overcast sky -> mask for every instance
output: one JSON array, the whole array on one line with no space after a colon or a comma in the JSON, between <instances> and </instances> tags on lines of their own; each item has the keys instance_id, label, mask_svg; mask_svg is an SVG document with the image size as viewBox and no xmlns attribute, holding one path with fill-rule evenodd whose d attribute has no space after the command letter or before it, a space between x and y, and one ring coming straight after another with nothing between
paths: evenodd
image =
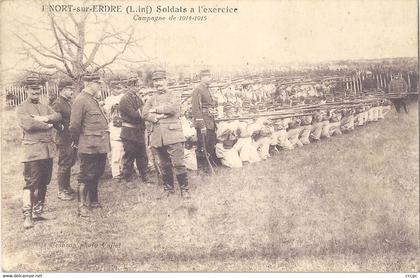
<instances>
[{"instance_id":1,"label":"overcast sky","mask_svg":"<svg viewBox=\"0 0 420 278\"><path fill-rule=\"evenodd\" d=\"M417 0L411 0L293 0L281 1L204 1L166 2L138 1L130 3L136 5L196 7L202 3L209 7L237 7L239 11L235 14L208 14L206 22L172 22L150 23L133 21L132 15L122 14L113 14L112 21L115 26L122 27L132 24L136 26L136 37L148 36L142 43L142 48L127 53L127 57L139 60L148 57L157 57L159 62L170 64L182 64L229 65L236 64L274 62L280 63L293 62L313 62L343 59L402 57L417 57L418 42L417 21ZM16 50L20 43L12 33L26 33L17 20L35 25L45 15L41 11L41 5L32 1L17 0L1 2L1 54L3 79L10 70L27 66L28 60L16 64L18 57ZM109 4L120 4L126 7L130 2L104 1L96 3ZM48 39L43 30L33 31L36 37ZM76 1L69 1L76 5Z\"/></svg>"}]
</instances>

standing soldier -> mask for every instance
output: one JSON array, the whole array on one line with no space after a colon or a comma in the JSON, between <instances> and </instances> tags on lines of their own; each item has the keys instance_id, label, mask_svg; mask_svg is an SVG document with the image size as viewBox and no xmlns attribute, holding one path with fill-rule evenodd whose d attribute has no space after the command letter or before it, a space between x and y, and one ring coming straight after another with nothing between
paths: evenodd
<instances>
[{"instance_id":1,"label":"standing soldier","mask_svg":"<svg viewBox=\"0 0 420 278\"><path fill-rule=\"evenodd\" d=\"M216 127L212 111L215 107L215 103L210 94L209 87L211 79L210 70L201 70L200 75L201 81L198 87L193 90L192 97L192 114L197 134L198 143L197 150L197 158L201 166L206 165L206 160L205 155L207 155L211 163L218 165L218 159L215 152L215 145L217 141L215 131ZM208 167L204 168L208 171ZM205 149L207 153L204 152Z\"/></svg>"},{"instance_id":2,"label":"standing soldier","mask_svg":"<svg viewBox=\"0 0 420 278\"><path fill-rule=\"evenodd\" d=\"M101 207L98 200L98 182L104 171L107 155L110 150L110 142L107 118L98 101L101 91L99 75L90 74L83 77L84 84L84 88L80 94L76 98L71 111L70 130L73 140L78 147L80 159L80 170L78 180L78 215L82 217L89 217L88 205L91 208L97 208Z\"/></svg>"},{"instance_id":3,"label":"standing soldier","mask_svg":"<svg viewBox=\"0 0 420 278\"><path fill-rule=\"evenodd\" d=\"M371 71L367 71L366 74L365 78L362 83L363 92L364 91L375 91L377 88L377 82L373 75Z\"/></svg>"},{"instance_id":4,"label":"standing soldier","mask_svg":"<svg viewBox=\"0 0 420 278\"><path fill-rule=\"evenodd\" d=\"M62 80L59 84L60 95L57 98L52 106L53 110L61 115L61 121L57 124L55 124L57 131L55 140L58 152L58 159L57 182L59 187L58 198L65 201L69 201L74 199L73 195L75 192L70 185L71 169L74 165L76 160L76 150L72 145L72 141L69 129L71 110L71 103L73 96L72 80Z\"/></svg>"},{"instance_id":5,"label":"standing soldier","mask_svg":"<svg viewBox=\"0 0 420 278\"><path fill-rule=\"evenodd\" d=\"M141 178L144 183L152 183L147 174L148 164L148 159L146 151L145 136L145 123L140 110L143 108L143 102L137 94L137 90L135 84L138 78L130 78L127 82L129 81L127 91L122 97L119 105L122 122L122 129L120 137L121 137L123 143L124 149L122 174L124 179L128 181L133 172L134 167L133 163L135 162Z\"/></svg>"},{"instance_id":6,"label":"standing soldier","mask_svg":"<svg viewBox=\"0 0 420 278\"><path fill-rule=\"evenodd\" d=\"M33 220L45 220L44 208L47 186L50 182L52 173L54 148L53 137L53 123L60 121L61 116L50 108L50 107L39 102L39 98L41 93L41 81L36 77L28 77L25 82L26 90L28 97L17 109L17 117L23 132L22 141L23 153L24 173L25 185L23 189L23 197L22 195L24 221L23 225L25 229L33 228Z\"/></svg>"},{"instance_id":7,"label":"standing soldier","mask_svg":"<svg viewBox=\"0 0 420 278\"><path fill-rule=\"evenodd\" d=\"M174 193L174 179L173 174L175 173L180 189L182 198L190 198L187 174L186 168L183 160L184 156L184 143L185 139L183 134L181 122L179 118L181 113L181 95L167 90L166 71L155 71L152 76L154 86L158 93L146 101L143 112L145 120L150 122L150 144L157 155L160 163L164 190L164 196L169 196Z\"/></svg>"},{"instance_id":8,"label":"standing soldier","mask_svg":"<svg viewBox=\"0 0 420 278\"><path fill-rule=\"evenodd\" d=\"M110 137L111 151L109 155L109 159L111 167L112 177L115 182L120 182L122 177L122 159L124 152L123 145L122 141L120 137L122 128L122 121L120 113L119 104L125 90L121 80L111 81L111 95L105 99L103 107L108 116L109 122Z\"/></svg>"},{"instance_id":9,"label":"standing soldier","mask_svg":"<svg viewBox=\"0 0 420 278\"><path fill-rule=\"evenodd\" d=\"M408 111L404 94L406 94L408 89L407 83L405 81L400 75L401 74L397 74L393 75L392 79L389 84L389 94L391 94L402 95L395 97L391 98L398 113L400 113L400 109L402 105L406 113L408 113Z\"/></svg>"}]
</instances>

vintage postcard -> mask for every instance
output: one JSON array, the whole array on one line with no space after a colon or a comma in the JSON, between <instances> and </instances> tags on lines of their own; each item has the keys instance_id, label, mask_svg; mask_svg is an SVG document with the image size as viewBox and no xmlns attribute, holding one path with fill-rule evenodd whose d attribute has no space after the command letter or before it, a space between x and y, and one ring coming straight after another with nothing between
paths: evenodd
<instances>
[{"instance_id":1,"label":"vintage postcard","mask_svg":"<svg viewBox=\"0 0 420 278\"><path fill-rule=\"evenodd\" d=\"M6 0L0 2L1 160L1 213L2 271L11 273L82 272L400 272L408 274L418 272L419 231L418 4L417 0L270 0L260 1L240 0L130 1L104 0L82 1Z\"/></svg>"}]
</instances>

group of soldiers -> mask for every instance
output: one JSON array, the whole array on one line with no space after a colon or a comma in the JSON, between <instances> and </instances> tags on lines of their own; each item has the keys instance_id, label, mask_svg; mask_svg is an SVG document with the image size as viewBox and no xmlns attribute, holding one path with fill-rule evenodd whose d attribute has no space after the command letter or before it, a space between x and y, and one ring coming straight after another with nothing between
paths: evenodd
<instances>
[{"instance_id":1,"label":"group of soldiers","mask_svg":"<svg viewBox=\"0 0 420 278\"><path fill-rule=\"evenodd\" d=\"M235 119L219 119L222 100L209 90L212 79L210 70L201 70L200 83L192 92L189 112L184 108L185 102L180 93L169 88L165 71L159 70L152 73L154 92L148 98L140 93L141 82L137 77L125 78L111 82L111 95L103 101L100 100L102 79L96 73L83 76L83 90L75 97L72 80L62 80L59 84L59 95L51 107L40 102L41 82L37 77L27 77L25 84L28 97L17 109L19 124L23 132L22 142L25 185L23 189L23 226L27 229L34 226L34 221L52 218L44 211L47 187L51 180L54 154L58 150L58 168L57 173L58 199L71 202L77 196L77 216L90 217L94 209L102 208L99 199L99 179L103 175L108 158L114 183L127 183L136 182L136 167L142 184L155 183L150 177L150 165L154 167L163 190L158 199L169 197L175 193L175 178L179 186L181 197L185 199L191 198L187 169L195 170L199 169L209 173L217 166L240 167L245 163L250 163L266 159L275 152L285 149L292 149L337 134L350 131L371 121L379 121L391 109L388 100L380 100L351 107L313 110L309 113L286 117L254 117L243 120ZM81 162L77 180L77 191L71 187L71 171L78 157ZM267 85L263 89L263 97L259 101L270 98L277 91L275 87Z\"/></svg>"},{"instance_id":2,"label":"group of soldiers","mask_svg":"<svg viewBox=\"0 0 420 278\"><path fill-rule=\"evenodd\" d=\"M93 209L102 208L99 199L99 179L103 175L108 154L114 180L129 182L135 177L134 162L143 183L153 183L148 175L148 147L158 161L157 166L163 186L162 198L175 194L175 177L180 188L181 196L186 199L190 198L187 170L184 161L184 144L185 140L181 120L181 95L168 89L165 70L158 70L152 76L155 93L144 102L138 93L137 78L130 78L113 82L111 95L102 103L100 99L102 82L100 76L95 74L88 74L83 77L83 89L73 101L74 89L71 81L62 81L59 85L60 94L51 107L40 102L41 82L39 78L31 76L26 79L25 84L28 97L17 109L17 117L23 133L22 142L25 185L23 189L23 202L24 228L28 229L34 226L34 221L52 218L45 212L45 203L47 187L51 180L54 156L57 148L58 156L57 182L59 191L58 198L64 201L72 201L76 193L78 202L77 213L79 217L90 217ZM206 94L211 77L209 70L202 70L201 75L202 81L194 95L200 95L196 99L202 113L195 119L197 129L204 134L209 134L208 138L215 138L214 125L210 127L206 109L207 101L212 98ZM78 156L80 161L80 169L77 180L77 191L70 186L71 170Z\"/></svg>"},{"instance_id":3,"label":"group of soldiers","mask_svg":"<svg viewBox=\"0 0 420 278\"><path fill-rule=\"evenodd\" d=\"M233 118L219 123L217 127L217 135L216 154L224 166L235 168L241 167L246 163L253 163L265 160L271 156L278 153L282 150L291 150L332 136L339 135L353 131L356 127L363 126L370 122L376 122L384 118L391 108L390 102L386 100L380 100L368 103L362 103L349 108L330 108L326 107L315 111L307 111L304 113L297 112L296 116L290 115L279 117L275 115L250 118L242 118L238 120Z\"/></svg>"}]
</instances>

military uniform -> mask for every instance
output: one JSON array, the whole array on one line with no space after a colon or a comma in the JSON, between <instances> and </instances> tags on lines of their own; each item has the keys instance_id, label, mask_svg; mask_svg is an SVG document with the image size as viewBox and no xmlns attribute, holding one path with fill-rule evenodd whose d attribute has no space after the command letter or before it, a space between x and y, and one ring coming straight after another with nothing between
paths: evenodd
<instances>
[{"instance_id":1,"label":"military uniform","mask_svg":"<svg viewBox=\"0 0 420 278\"><path fill-rule=\"evenodd\" d=\"M103 107L108 116L109 120L109 124L111 151L108 156L109 161L110 161L112 177L117 181L119 181L121 177L122 171L122 159L124 154L124 150L122 141L120 136L122 128L121 123L121 119L119 105L120 100L123 95L119 92L113 90L120 90L120 88L113 88L112 94L105 99ZM112 82L111 85L118 84L115 86L120 86L120 82Z\"/></svg>"},{"instance_id":2,"label":"military uniform","mask_svg":"<svg viewBox=\"0 0 420 278\"><path fill-rule=\"evenodd\" d=\"M299 139L299 137L302 131L302 127L300 127L300 120L295 118L294 118L289 122L288 126L287 135L289 141L292 145L294 147L301 147L304 145L303 144Z\"/></svg>"},{"instance_id":3,"label":"military uniform","mask_svg":"<svg viewBox=\"0 0 420 278\"><path fill-rule=\"evenodd\" d=\"M76 149L72 147L72 141L69 129L71 110L71 101L59 95L52 106L52 109L61 115L61 121L57 124L55 126L57 130L55 140L58 152L58 160L57 181L59 188L59 198L65 200L71 200L74 198L69 194L73 194L74 192L70 185L71 168L74 166L76 159ZM62 82L59 87L71 86L71 83L66 83Z\"/></svg>"},{"instance_id":4,"label":"military uniform","mask_svg":"<svg viewBox=\"0 0 420 278\"><path fill-rule=\"evenodd\" d=\"M129 89L122 97L119 105L122 121L122 128L120 136L122 140L124 148L123 163L122 174L125 179L128 179L134 170L133 163L135 162L138 170L143 181L148 182L147 174L148 160L146 151L145 136L145 124L141 114L141 110L143 107L143 102L133 89Z\"/></svg>"},{"instance_id":5,"label":"military uniform","mask_svg":"<svg viewBox=\"0 0 420 278\"><path fill-rule=\"evenodd\" d=\"M107 155L110 150L110 141L107 118L94 94L98 92L90 92L85 88L76 98L71 111L70 130L72 138L77 145L80 158L80 171L78 179L79 185L78 190L79 194L79 207L78 212L80 216L88 216L86 206L96 207L100 206L98 200L98 182L104 171ZM99 80L99 76L89 75L84 77L84 81L89 82L94 82Z\"/></svg>"},{"instance_id":6,"label":"military uniform","mask_svg":"<svg viewBox=\"0 0 420 278\"><path fill-rule=\"evenodd\" d=\"M181 109L181 95L174 92L164 90L159 93L152 96L146 101L143 111L144 119L150 123L149 130L149 143L158 157L161 170L165 194L169 194L174 193L174 174L176 175L182 196L189 197L189 191L186 168L183 161L184 155L184 142L185 140L180 119ZM152 77L155 82L166 79L166 72L158 71L153 73Z\"/></svg>"},{"instance_id":7,"label":"military uniform","mask_svg":"<svg viewBox=\"0 0 420 278\"><path fill-rule=\"evenodd\" d=\"M55 149L53 138L53 128L52 124L58 122L62 117L48 106L28 98L17 109L17 118L20 126L23 132L22 141L23 156L21 161L24 163L24 170L23 174L25 182L23 190L23 205L22 209L25 220L24 227L29 228L33 227L32 219L36 220L43 218L44 207L47 190L47 186L51 179ZM26 86L39 92L40 86L40 79L33 77L29 77L26 81ZM45 122L38 119L38 115L46 118Z\"/></svg>"},{"instance_id":8,"label":"military uniform","mask_svg":"<svg viewBox=\"0 0 420 278\"><path fill-rule=\"evenodd\" d=\"M312 119L312 129L310 134L310 138L314 141L319 141L321 137L322 131L324 125L323 120L323 111L321 111L315 113Z\"/></svg>"},{"instance_id":9,"label":"military uniform","mask_svg":"<svg viewBox=\"0 0 420 278\"><path fill-rule=\"evenodd\" d=\"M332 111L330 117L330 122L328 132L330 136L335 135L340 135L342 134L341 129L341 123L342 115L341 111Z\"/></svg>"},{"instance_id":10,"label":"military uniform","mask_svg":"<svg viewBox=\"0 0 420 278\"><path fill-rule=\"evenodd\" d=\"M403 78L399 77L401 78L394 78L390 81L389 86L389 93L392 94L402 94L407 93L407 91L408 87L406 82ZM401 106L403 107L406 113L408 113L408 111L405 98L402 96L403 97L393 98L392 101L398 113L400 112Z\"/></svg>"},{"instance_id":11,"label":"military uniform","mask_svg":"<svg viewBox=\"0 0 420 278\"><path fill-rule=\"evenodd\" d=\"M302 129L299 135L299 140L303 145L310 144L310 142L309 138L312 128L311 121L312 123L312 116L310 115L306 115L308 116L303 116L301 119L301 125Z\"/></svg>"},{"instance_id":12,"label":"military uniform","mask_svg":"<svg viewBox=\"0 0 420 278\"><path fill-rule=\"evenodd\" d=\"M209 158L214 164L218 165L219 161L215 153L216 135L215 131L216 127L212 110L215 109L215 103L211 95L207 84L202 83L197 87L195 88L192 94L192 114L194 122L194 126L197 132L198 145L197 150L197 157L199 161L202 166L206 165L204 156L203 151L203 144L205 144L206 150L209 156ZM205 127L206 131L205 136L205 142L203 142L203 138L202 131ZM210 72L206 70L199 74L206 75L210 75Z\"/></svg>"},{"instance_id":13,"label":"military uniform","mask_svg":"<svg viewBox=\"0 0 420 278\"><path fill-rule=\"evenodd\" d=\"M340 129L344 132L349 132L353 130L354 130L355 120L354 114L354 110L352 109L345 109L342 114L343 114L341 121Z\"/></svg>"},{"instance_id":14,"label":"military uniform","mask_svg":"<svg viewBox=\"0 0 420 278\"><path fill-rule=\"evenodd\" d=\"M373 91L377 89L377 81L374 77L371 72L367 72L367 74L362 82L362 87L364 91Z\"/></svg>"}]
</instances>

